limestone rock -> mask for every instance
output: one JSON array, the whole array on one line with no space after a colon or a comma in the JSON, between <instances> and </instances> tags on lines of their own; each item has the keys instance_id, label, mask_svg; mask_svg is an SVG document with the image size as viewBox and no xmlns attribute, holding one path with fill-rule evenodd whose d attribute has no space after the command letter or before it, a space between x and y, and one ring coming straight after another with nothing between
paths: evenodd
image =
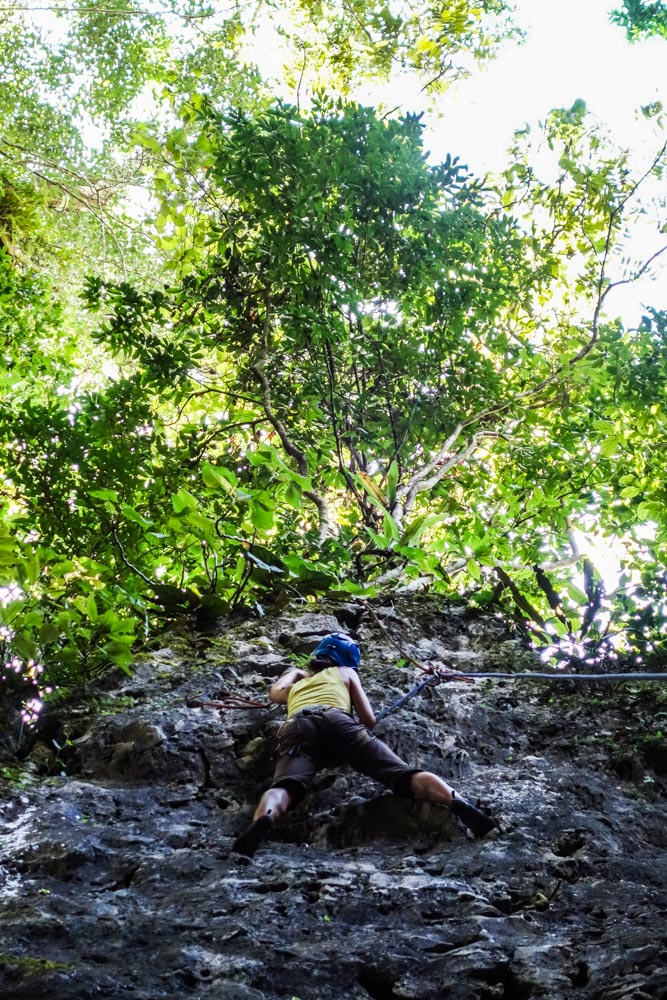
<instances>
[{"instance_id":1,"label":"limestone rock","mask_svg":"<svg viewBox=\"0 0 667 1000\"><path fill-rule=\"evenodd\" d=\"M482 841L470 841L446 808L394 797L364 777L343 769L318 773L311 792L249 862L232 854L232 841L248 824L258 796L271 778L275 732L285 712L265 699L271 677L291 661L291 652L309 652L325 633L355 626L363 644L362 679L375 707L383 707L413 686L416 671L399 665L401 648L481 669L524 669L531 655L498 619L423 598L400 597L390 605L372 605L381 624L359 604L327 605L235 625L208 637L198 659L180 638L143 658L136 674L105 694L104 713L61 710L62 753L45 738L26 762L14 761L0 771L0 996L20 1000L89 1000L93 997L142 1000L369 1000L638 1000L667 998L667 824L665 764L658 738L630 741L638 717L620 699L604 701L505 682L451 683L427 689L378 726L378 734L414 765L440 772L467 796L488 801L501 816L501 829ZM261 707L188 708L189 698L217 700L233 694Z\"/></svg>"},{"instance_id":2,"label":"limestone rock","mask_svg":"<svg viewBox=\"0 0 667 1000\"><path fill-rule=\"evenodd\" d=\"M331 633L346 630L333 615L325 614L305 613L296 618L282 620L281 642L295 652L300 653L308 653L312 652L324 636Z\"/></svg>"}]
</instances>

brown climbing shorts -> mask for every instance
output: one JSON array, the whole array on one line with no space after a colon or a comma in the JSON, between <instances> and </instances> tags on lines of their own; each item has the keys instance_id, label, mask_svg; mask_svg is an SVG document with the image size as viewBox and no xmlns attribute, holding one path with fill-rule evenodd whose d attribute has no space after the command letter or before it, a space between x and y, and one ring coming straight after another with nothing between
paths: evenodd
<instances>
[{"instance_id":1,"label":"brown climbing shorts","mask_svg":"<svg viewBox=\"0 0 667 1000\"><path fill-rule=\"evenodd\" d=\"M422 769L409 766L384 743L348 714L337 708L312 710L306 709L284 723L278 732L278 755L271 787L285 787L290 793L293 804L305 795L316 773L323 768L348 764L355 770L380 782L399 796L411 799L410 778Z\"/></svg>"}]
</instances>

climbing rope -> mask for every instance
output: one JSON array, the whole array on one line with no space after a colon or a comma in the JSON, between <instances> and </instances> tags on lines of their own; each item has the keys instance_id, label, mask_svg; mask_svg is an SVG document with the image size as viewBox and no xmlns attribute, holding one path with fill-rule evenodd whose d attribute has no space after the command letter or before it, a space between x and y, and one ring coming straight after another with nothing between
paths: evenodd
<instances>
[{"instance_id":1,"label":"climbing rope","mask_svg":"<svg viewBox=\"0 0 667 1000\"><path fill-rule=\"evenodd\" d=\"M584 681L602 681L623 682L640 680L647 681L660 681L667 682L667 672L644 673L638 672L595 674L563 673L558 674L533 672L513 673L503 673L499 672L479 673L473 672L467 673L447 672L446 679L470 679L474 680L488 678L495 678L519 680L524 679L551 680L559 681L563 680Z\"/></svg>"},{"instance_id":2,"label":"climbing rope","mask_svg":"<svg viewBox=\"0 0 667 1000\"><path fill-rule=\"evenodd\" d=\"M457 680L473 683L479 679L543 680L559 682L567 680L574 681L608 682L649 681L667 682L667 673L649 673L641 672L598 674L525 672L521 673L479 672L461 672L446 670L434 671L434 666L428 666L418 660L393 638L373 609L366 601L360 599L356 601L367 611L387 639L401 654L404 660L411 663L423 673L433 675L418 684L405 695L377 714L376 721L381 720L401 707L426 687L446 681Z\"/></svg>"},{"instance_id":3,"label":"climbing rope","mask_svg":"<svg viewBox=\"0 0 667 1000\"><path fill-rule=\"evenodd\" d=\"M438 671L416 685L409 691L377 714L376 721L380 721L397 710L427 687L450 681L464 681L470 683L483 679L494 679L562 682L567 681L582 682L621 682L648 681L667 682L667 673L632 672L626 673L591 674L530 672L519 673L497 672L474 672ZM265 702L254 701L240 696L230 695L220 700L203 700L193 699L186 702L187 706L193 708L209 707L220 710L249 709L258 709L271 707ZM429 669L419 664L421 670Z\"/></svg>"},{"instance_id":4,"label":"climbing rope","mask_svg":"<svg viewBox=\"0 0 667 1000\"><path fill-rule=\"evenodd\" d=\"M650 681L667 682L667 673L632 672L626 673L591 674L527 672L521 673L495 672L474 672L438 671L420 682L409 691L377 714L376 721L380 721L397 710L427 687L449 681L464 681L470 683L483 679L496 679L561 682L565 681L584 682L619 682ZM230 695L220 700L202 700L194 699L186 701L187 707L194 708L210 707L218 710L235 709L258 709L271 707L265 702L254 701L240 696ZM429 669L420 664L416 664L424 671Z\"/></svg>"},{"instance_id":5,"label":"climbing rope","mask_svg":"<svg viewBox=\"0 0 667 1000\"><path fill-rule=\"evenodd\" d=\"M449 671L440 671L418 684L407 693L377 714L376 721L381 720L401 707L426 687L446 681L461 680L474 683L478 679L542 680L553 681L584 681L601 682L656 681L667 682L667 673L642 673L638 672L607 674L544 673L536 672L513 673L491 672L474 672L468 673Z\"/></svg>"},{"instance_id":6,"label":"climbing rope","mask_svg":"<svg viewBox=\"0 0 667 1000\"><path fill-rule=\"evenodd\" d=\"M209 707L221 710L228 709L253 709L268 708L267 703L250 700L241 696L230 695L220 700L205 700L191 699L186 702L187 707L194 708L198 708Z\"/></svg>"},{"instance_id":7,"label":"climbing rope","mask_svg":"<svg viewBox=\"0 0 667 1000\"><path fill-rule=\"evenodd\" d=\"M498 672L462 672L445 669L435 670L432 665L426 665L418 660L393 638L370 605L360 600L359 602L370 615L388 640L401 654L404 660L411 663L423 673L429 673L428 677L376 715L376 721L380 721L397 710L427 687L453 680L473 683L481 679L498 679L538 681L613 682L650 681L667 682L667 673L652 673L640 672L600 674L527 672L520 673ZM209 707L221 710L230 709L257 709L270 707L264 702L254 701L241 696L229 695L220 700L189 700L186 705L194 708Z\"/></svg>"},{"instance_id":8,"label":"climbing rope","mask_svg":"<svg viewBox=\"0 0 667 1000\"><path fill-rule=\"evenodd\" d=\"M380 721L388 715L396 710L426 687L441 682L443 678L438 675L435 675L417 684L413 689L386 708L380 711L376 716L376 722Z\"/></svg>"}]
</instances>

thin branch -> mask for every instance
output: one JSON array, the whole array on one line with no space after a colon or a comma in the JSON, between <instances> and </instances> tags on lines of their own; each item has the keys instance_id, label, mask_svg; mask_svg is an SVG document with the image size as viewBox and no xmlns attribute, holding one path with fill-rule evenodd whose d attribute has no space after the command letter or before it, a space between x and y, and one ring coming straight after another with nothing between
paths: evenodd
<instances>
[{"instance_id":1,"label":"thin branch","mask_svg":"<svg viewBox=\"0 0 667 1000\"><path fill-rule=\"evenodd\" d=\"M592 323L592 333L587 344L567 363L570 367L582 360L589 354L599 339L599 319L603 304L610 291L624 282L610 283L603 289L606 279L606 269L611 247L613 231L618 216L642 184L652 173L667 151L667 141L663 145L646 171L638 178L618 204L610 211L604 250L597 285L598 296ZM642 268L637 277L641 276L646 268ZM646 263L645 267L650 266L651 258Z\"/></svg>"},{"instance_id":2,"label":"thin branch","mask_svg":"<svg viewBox=\"0 0 667 1000\"><path fill-rule=\"evenodd\" d=\"M395 458L400 470L401 463L400 458L400 445L394 410L392 405L389 381L384 361L384 357L382 351L382 345L366 331L361 317L357 315L356 323L358 332L368 340L376 348L381 377L384 387L388 414L394 446L394 452L390 459L390 463Z\"/></svg>"},{"instance_id":3,"label":"thin branch","mask_svg":"<svg viewBox=\"0 0 667 1000\"><path fill-rule=\"evenodd\" d=\"M50 177L34 166L24 160L22 164L31 174L49 186L57 189L78 203L93 216L100 226L103 232L109 232L118 253L124 277L127 280L127 270L122 248L118 241L113 227L117 224L130 231L146 235L143 229L133 226L117 216L111 214L103 207L100 196L100 192L96 190L97 200L95 207L91 204L91 199L76 191L62 181ZM47 166L54 166L53 162L36 154L36 158L41 160ZM0 156L11 159L10 154L0 148ZM2 140L4 144L20 150L20 147ZM156 242L148 236L149 241ZM67 171L76 176L73 171ZM11 161L16 163L15 159Z\"/></svg>"},{"instance_id":4,"label":"thin branch","mask_svg":"<svg viewBox=\"0 0 667 1000\"><path fill-rule=\"evenodd\" d=\"M450 62L444 66L440 72L433 78L423 85L418 93L420 94L428 90L432 87L453 68L453 63Z\"/></svg>"},{"instance_id":5,"label":"thin branch","mask_svg":"<svg viewBox=\"0 0 667 1000\"><path fill-rule=\"evenodd\" d=\"M368 523L368 506L363 495L357 488L343 459L342 446L336 410L334 391L336 374L335 363L330 343L327 338L324 343L324 348L327 370L331 424L334 436L339 466L339 470L345 479L348 488L354 495L365 522Z\"/></svg>"},{"instance_id":6,"label":"thin branch","mask_svg":"<svg viewBox=\"0 0 667 1000\"><path fill-rule=\"evenodd\" d=\"M57 5L33 6L27 5L0 6L0 12L42 12L49 11L59 14L69 13L76 14L111 15L119 18L124 17L156 18L163 17L175 17L185 21L207 19L221 14L229 14L237 9L237 4L222 11L210 11L198 14L185 14L175 10L169 11L152 11L130 8L123 10L112 7L69 7Z\"/></svg>"},{"instance_id":7,"label":"thin branch","mask_svg":"<svg viewBox=\"0 0 667 1000\"><path fill-rule=\"evenodd\" d=\"M416 473L403 485L397 489L397 497L407 496L416 484L427 477L446 457L450 453L453 446L465 427L465 423L458 423L454 430L431 460Z\"/></svg>"},{"instance_id":8,"label":"thin branch","mask_svg":"<svg viewBox=\"0 0 667 1000\"><path fill-rule=\"evenodd\" d=\"M439 484L452 467L460 465L476 451L482 438L503 438L507 436L501 432L491 431L479 431L473 435L469 443L445 461L439 469L428 479L419 478L413 485L405 500L404 510L405 514L410 514L419 493L429 491Z\"/></svg>"},{"instance_id":9,"label":"thin branch","mask_svg":"<svg viewBox=\"0 0 667 1000\"><path fill-rule=\"evenodd\" d=\"M658 152L654 158L652 163L630 188L626 195L616 207L613 214L617 214L623 209L627 203L634 195L643 182L650 176L667 152L667 140Z\"/></svg>"},{"instance_id":10,"label":"thin branch","mask_svg":"<svg viewBox=\"0 0 667 1000\"><path fill-rule=\"evenodd\" d=\"M347 12L357 24L362 33L366 35L367 39L371 46L374 46L374 40L369 30L354 9L354 8L347 0L343 0L343 6Z\"/></svg>"},{"instance_id":11,"label":"thin branch","mask_svg":"<svg viewBox=\"0 0 667 1000\"><path fill-rule=\"evenodd\" d=\"M291 439L284 424L273 410L270 384L263 370L268 358L268 346L271 323L271 300L269 290L265 288L263 294L265 311L262 328L260 352L257 361L249 367L261 387L263 409L268 419L279 436L284 450L297 464L299 474L305 478L310 478L307 456ZM335 534L335 524L327 501L315 491L307 490L302 494L315 505L319 513L320 525L320 542Z\"/></svg>"},{"instance_id":12,"label":"thin branch","mask_svg":"<svg viewBox=\"0 0 667 1000\"><path fill-rule=\"evenodd\" d=\"M23 155L24 159L20 160L14 159L6 152L0 148L0 155L4 156L14 164L18 163L48 185L55 187L81 204L93 214L96 214L91 204L94 199L95 207L110 223L117 224L133 233L145 236L149 241L155 243L152 237L146 236L144 228L132 225L119 216L113 215L104 208L102 197L102 190L121 189L132 179L129 178L113 183L109 189L98 187L90 178L76 170L61 164L38 152L1 138L0 145L15 150ZM36 160L45 166L73 177L92 193L92 197L82 192L75 192L61 181L43 174L29 161ZM102 226L103 221L98 219Z\"/></svg>"},{"instance_id":13,"label":"thin branch","mask_svg":"<svg viewBox=\"0 0 667 1000\"><path fill-rule=\"evenodd\" d=\"M154 588L158 586L156 582L147 577L143 572L131 563L129 561L126 556L116 530L115 525L112 525L112 534L115 542L119 550L122 562L134 573L140 577L143 581L151 587Z\"/></svg>"},{"instance_id":14,"label":"thin branch","mask_svg":"<svg viewBox=\"0 0 667 1000\"><path fill-rule=\"evenodd\" d=\"M262 389L262 404L268 419L278 434L285 452L296 461L298 469L300 475L309 478L309 468L306 454L293 443L284 424L276 414L272 405L270 384L264 372L264 367L268 359L268 341L271 322L271 303L269 291L265 289L264 294L265 312L262 329L260 353L257 361L250 367L250 371L254 374Z\"/></svg>"},{"instance_id":15,"label":"thin branch","mask_svg":"<svg viewBox=\"0 0 667 1000\"><path fill-rule=\"evenodd\" d=\"M299 81L296 90L296 105L297 111L300 111L300 93L307 63L307 51L306 46L302 43L300 43L303 50L303 61Z\"/></svg>"},{"instance_id":16,"label":"thin branch","mask_svg":"<svg viewBox=\"0 0 667 1000\"><path fill-rule=\"evenodd\" d=\"M643 276L654 261L660 257L663 253L667 252L667 244L650 256L635 274L628 278L622 279L612 283L608 287L606 291L608 292L623 285L632 283L639 280Z\"/></svg>"}]
</instances>

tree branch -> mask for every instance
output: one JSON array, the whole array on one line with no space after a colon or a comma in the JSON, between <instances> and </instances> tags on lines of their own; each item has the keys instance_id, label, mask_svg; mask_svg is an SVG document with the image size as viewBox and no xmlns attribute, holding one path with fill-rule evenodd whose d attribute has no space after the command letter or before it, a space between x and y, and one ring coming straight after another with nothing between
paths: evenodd
<instances>
[{"instance_id":1,"label":"tree branch","mask_svg":"<svg viewBox=\"0 0 667 1000\"><path fill-rule=\"evenodd\" d=\"M131 563L128 560L117 533L115 525L112 524L111 528L113 537L119 551L122 561L133 573L137 575L147 584L152 588L159 586L156 582L147 577L143 572Z\"/></svg>"},{"instance_id":2,"label":"tree branch","mask_svg":"<svg viewBox=\"0 0 667 1000\"><path fill-rule=\"evenodd\" d=\"M299 474L305 478L310 478L307 456L291 439L284 424L274 411L271 398L271 388L264 371L268 356L269 333L271 326L271 301L269 289L265 288L263 294L265 312L262 327L259 358L249 367L261 388L262 405L267 418L280 438L284 450L296 462ZM321 542L337 532L328 502L315 491L307 490L302 494L315 505L319 514Z\"/></svg>"}]
</instances>

